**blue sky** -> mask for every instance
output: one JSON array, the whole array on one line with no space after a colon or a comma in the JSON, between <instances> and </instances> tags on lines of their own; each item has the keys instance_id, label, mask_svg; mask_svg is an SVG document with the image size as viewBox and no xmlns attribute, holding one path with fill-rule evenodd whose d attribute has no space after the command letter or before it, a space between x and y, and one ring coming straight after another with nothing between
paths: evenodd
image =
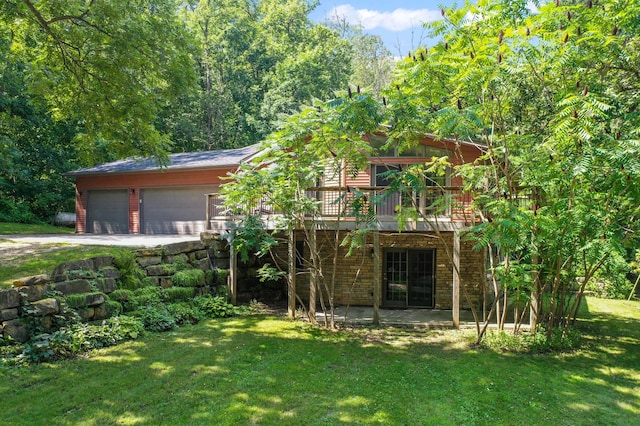
<instances>
[{"instance_id":1,"label":"blue sky","mask_svg":"<svg viewBox=\"0 0 640 426\"><path fill-rule=\"evenodd\" d=\"M326 16L337 16L345 17L353 24L361 24L365 32L380 36L389 50L395 55L401 56L421 45L430 45L428 38L421 24L426 21L441 19L440 6L450 7L454 2L461 6L465 0L456 1L452 0L402 0L398 1L366 0L320 0L320 4L309 18L316 22L323 22Z\"/></svg>"}]
</instances>

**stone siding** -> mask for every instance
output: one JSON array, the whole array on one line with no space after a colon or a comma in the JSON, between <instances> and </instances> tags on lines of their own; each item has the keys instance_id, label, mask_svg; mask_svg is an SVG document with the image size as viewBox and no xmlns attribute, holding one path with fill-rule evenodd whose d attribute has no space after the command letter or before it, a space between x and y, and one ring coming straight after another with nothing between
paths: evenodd
<instances>
[{"instance_id":1,"label":"stone siding","mask_svg":"<svg viewBox=\"0 0 640 426\"><path fill-rule=\"evenodd\" d=\"M381 256L380 275L384 280L384 255L386 249L434 249L436 253L435 258L435 309L452 309L453 267L448 252L452 254L453 242L453 232L442 233L442 239L433 234L413 232L399 233L388 233L380 232ZM350 305L373 306L374 263L373 256L373 236L368 234L364 248L355 250L347 257L348 247L339 247L335 267L335 283L334 300L337 305ZM485 261L484 252L480 250L473 250L471 243L460 241L460 265L461 283L460 300L462 309L471 308L464 291L475 307L480 308L482 304L485 279ZM333 248L334 232L322 232L317 233L317 244L322 253L323 271L325 282L330 286L333 269ZM297 294L306 302L309 297L309 273L305 270L299 270L297 276ZM280 258L286 259L286 244L282 243L278 253ZM305 258L309 257L308 247L305 246ZM304 236L300 234L296 237L301 240ZM281 267L286 270L286 265L281 263ZM340 242L345 234L341 233Z\"/></svg>"}]
</instances>

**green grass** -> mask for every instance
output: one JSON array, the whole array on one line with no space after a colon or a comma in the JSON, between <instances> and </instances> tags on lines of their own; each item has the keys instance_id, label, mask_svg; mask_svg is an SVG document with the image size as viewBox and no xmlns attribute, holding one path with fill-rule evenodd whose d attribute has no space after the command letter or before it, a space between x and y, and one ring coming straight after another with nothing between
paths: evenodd
<instances>
[{"instance_id":1,"label":"green grass","mask_svg":"<svg viewBox=\"0 0 640 426\"><path fill-rule=\"evenodd\" d=\"M0 288L6 288L11 287L13 281L18 278L47 273L50 274L57 265L64 262L72 260L86 259L97 256L112 255L127 248L104 246L98 246L76 245L56 243L57 244L42 244L31 247L21 247L20 243L6 243L10 249L12 244L15 244L16 250L11 254L3 258L0 262Z\"/></svg>"},{"instance_id":2,"label":"green grass","mask_svg":"<svg viewBox=\"0 0 640 426\"><path fill-rule=\"evenodd\" d=\"M0 409L3 424L22 425L42 424L65 425L131 424L146 425L165 424L188 425L285 424L289 425L360 424L414 425L431 424L485 424L622 425L637 424L640 411L640 303L589 299L589 315L579 326L585 331L586 346L574 353L543 355L512 355L468 347L471 337L465 332L398 329L361 329L354 331L332 332L270 316L252 316L210 321L164 334L151 334L142 339L92 353L76 360L0 371Z\"/></svg>"},{"instance_id":3,"label":"green grass","mask_svg":"<svg viewBox=\"0 0 640 426\"><path fill-rule=\"evenodd\" d=\"M76 232L73 228L63 227L58 227L45 224L24 224L14 223L0 222L0 235L32 234L59 234L61 233L68 234Z\"/></svg>"}]
</instances>

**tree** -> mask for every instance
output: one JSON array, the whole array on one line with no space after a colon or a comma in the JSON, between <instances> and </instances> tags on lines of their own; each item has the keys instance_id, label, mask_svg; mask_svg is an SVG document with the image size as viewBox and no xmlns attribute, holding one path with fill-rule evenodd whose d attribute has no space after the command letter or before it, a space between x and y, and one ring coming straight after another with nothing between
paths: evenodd
<instances>
[{"instance_id":1,"label":"tree","mask_svg":"<svg viewBox=\"0 0 640 426\"><path fill-rule=\"evenodd\" d=\"M348 81L352 87L360 87L370 91L380 100L382 90L391 83L394 64L393 56L379 36L366 34L362 31L362 25L351 25L344 17L334 16L328 20L327 25L340 33L341 37L348 41L351 46L351 75Z\"/></svg>"},{"instance_id":2,"label":"tree","mask_svg":"<svg viewBox=\"0 0 640 426\"><path fill-rule=\"evenodd\" d=\"M364 194L355 194L348 199L345 194L337 198L335 207L339 212L335 226L332 230L331 256L325 259L316 241L317 221L323 216L317 196L307 191L323 180L335 180L345 172L355 173L369 165L370 145L362 139L361 134L378 130L381 122L381 105L369 95L361 95L354 97L345 97L327 102L316 101L313 106L289 117L263 144L263 151L252 163L244 166L233 177L233 181L222 188L225 204L233 214L245 216L231 240L234 246L244 258L253 251L265 255L278 240L265 232L253 232L256 228L266 230L266 226L254 212L259 205L277 216L273 229L276 235L284 234L289 246L289 270L287 276L290 292L294 291L295 270L293 234L297 229L302 233L305 246L310 252L305 265L311 272L309 311L312 320L318 293L323 310L328 303L331 321L329 325L333 328L333 293L335 285L335 257L341 244L356 244L362 240L362 231L366 231L371 224L370 210L366 206L371 204L363 202ZM345 239L341 239L339 222L342 216L355 214L364 228L351 230ZM274 274L272 269L263 271L271 278ZM295 307L290 306L290 315L295 314Z\"/></svg>"},{"instance_id":3,"label":"tree","mask_svg":"<svg viewBox=\"0 0 640 426\"><path fill-rule=\"evenodd\" d=\"M197 70L200 80L198 89L164 111L161 125L173 135L178 150L193 151L245 146L262 140L273 130L279 114L290 114L311 103L312 99L333 97L334 91L346 87L350 63L347 43L324 26L311 23L307 16L317 3L302 0L272 1L221 1L203 0L189 4L183 14L198 48L196 55Z\"/></svg>"},{"instance_id":4,"label":"tree","mask_svg":"<svg viewBox=\"0 0 640 426\"><path fill-rule=\"evenodd\" d=\"M75 146L71 142L77 129L72 123L54 122L45 110L32 102L32 97L27 92L24 80L26 65L9 57L4 49L0 47L0 107L0 220L15 222L30 222L49 219L58 211L73 211L74 187L62 176L63 172L77 166Z\"/></svg>"},{"instance_id":5,"label":"tree","mask_svg":"<svg viewBox=\"0 0 640 426\"><path fill-rule=\"evenodd\" d=\"M633 243L639 229L640 181L638 91L640 87L638 5L632 2L551 2L532 13L526 1L482 1L456 10L443 10L444 20L431 24L432 35L441 37L442 42L403 61L395 84L387 93L387 101L394 126L389 136L409 144L416 134L427 132L461 139L481 141L487 148L482 161L460 170L467 190L473 193L475 205L483 220L467 236L489 250L495 301L493 312L499 325L504 325L508 305L518 307L516 323L525 307L533 308L533 328L544 327L549 335L558 328L565 337L576 318L585 287L608 262Z\"/></svg>"},{"instance_id":6,"label":"tree","mask_svg":"<svg viewBox=\"0 0 640 426\"><path fill-rule=\"evenodd\" d=\"M0 5L3 35L11 42L4 48L24 64L25 79L30 92L47 107L56 121L76 121L80 128L73 141L77 142L79 155L96 162L103 158L94 158L102 151L96 146L105 145L108 151L119 158L130 154L151 155L161 159L170 146L169 137L155 129L154 122L161 104L170 103L194 83L189 38L183 24L178 18L178 4L170 0L144 0L136 2L123 1L83 0L33 2L29 0L8 0Z\"/></svg>"}]
</instances>

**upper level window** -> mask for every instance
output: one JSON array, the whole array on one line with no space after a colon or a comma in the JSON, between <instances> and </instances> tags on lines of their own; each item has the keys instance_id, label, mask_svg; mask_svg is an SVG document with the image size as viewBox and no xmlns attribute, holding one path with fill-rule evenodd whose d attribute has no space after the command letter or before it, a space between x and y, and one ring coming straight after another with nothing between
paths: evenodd
<instances>
[{"instance_id":1,"label":"upper level window","mask_svg":"<svg viewBox=\"0 0 640 426\"><path fill-rule=\"evenodd\" d=\"M403 149L401 152L395 144L385 148L385 145L389 139L386 136L372 135L370 137L370 142L373 147L377 149L377 155L381 157L386 157L425 158L449 156L450 152L444 149L419 144L419 145Z\"/></svg>"}]
</instances>

